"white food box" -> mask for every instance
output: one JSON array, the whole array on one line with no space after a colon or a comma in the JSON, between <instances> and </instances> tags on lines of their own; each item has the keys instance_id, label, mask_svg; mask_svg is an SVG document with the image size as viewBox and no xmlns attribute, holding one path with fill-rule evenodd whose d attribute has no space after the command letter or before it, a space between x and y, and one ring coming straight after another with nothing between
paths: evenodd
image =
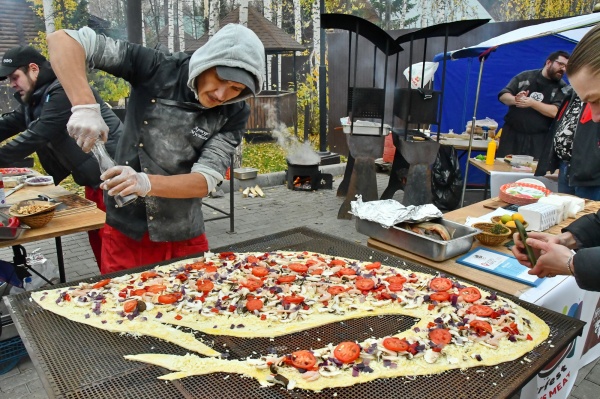
<instances>
[{"instance_id":1,"label":"white food box","mask_svg":"<svg viewBox=\"0 0 600 399\"><path fill-rule=\"evenodd\" d=\"M529 230L541 231L546 230L558 223L558 208L556 205L540 203L540 202L518 207L518 211L529 224L528 229Z\"/></svg>"},{"instance_id":2,"label":"white food box","mask_svg":"<svg viewBox=\"0 0 600 399\"><path fill-rule=\"evenodd\" d=\"M548 195L550 196L540 198L537 203L542 203L546 204L555 205L558 210L557 223L566 220L568 217L568 206L570 202L567 197L556 195Z\"/></svg>"},{"instance_id":3,"label":"white food box","mask_svg":"<svg viewBox=\"0 0 600 399\"><path fill-rule=\"evenodd\" d=\"M356 120L354 122L354 128L352 129L352 125L348 117L340 118L340 120L345 134L350 134L352 131L352 134L365 135L370 135L379 136L381 129L381 123L375 122ZM390 133L391 129L391 125L385 124L383 126L383 132L380 134L384 136Z\"/></svg>"}]
</instances>

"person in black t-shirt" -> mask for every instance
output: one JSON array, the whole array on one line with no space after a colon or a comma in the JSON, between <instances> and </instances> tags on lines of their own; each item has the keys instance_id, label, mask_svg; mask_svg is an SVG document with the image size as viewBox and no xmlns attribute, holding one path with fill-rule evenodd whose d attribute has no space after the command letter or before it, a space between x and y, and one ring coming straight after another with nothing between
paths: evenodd
<instances>
[{"instance_id":1,"label":"person in black t-shirt","mask_svg":"<svg viewBox=\"0 0 600 399\"><path fill-rule=\"evenodd\" d=\"M562 51L556 51L549 55L542 69L524 71L515 76L498 95L500 101L510 107L504 119L503 133L496 156L503 157L510 154L523 155L532 155L536 160L540 157L546 135L561 103L568 91L566 83L562 80L569 58L569 53Z\"/></svg>"}]
</instances>

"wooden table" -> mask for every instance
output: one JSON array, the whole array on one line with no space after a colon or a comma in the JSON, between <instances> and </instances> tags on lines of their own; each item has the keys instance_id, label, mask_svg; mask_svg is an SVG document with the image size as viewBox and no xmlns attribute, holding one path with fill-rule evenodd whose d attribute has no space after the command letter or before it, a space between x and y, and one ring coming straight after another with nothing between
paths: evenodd
<instances>
[{"instance_id":1,"label":"wooden table","mask_svg":"<svg viewBox=\"0 0 600 399\"><path fill-rule=\"evenodd\" d=\"M61 215L58 211L52 220L45 227L34 229L27 229L17 240L4 240L0 241L0 248L13 246L13 249L23 244L29 243L51 238L55 239L60 280L62 282L66 281L62 248L61 237L65 235L99 229L104 226L105 218L105 213L95 207L83 209L76 213ZM11 205L27 199L35 199L40 193L51 198L55 198L72 193L65 189L59 186L47 185L49 186L27 186L11 195L7 199L8 204ZM8 208L2 208L0 211L6 214L8 213Z\"/></svg>"},{"instance_id":2,"label":"wooden table","mask_svg":"<svg viewBox=\"0 0 600 399\"><path fill-rule=\"evenodd\" d=\"M482 161L470 158L469 163L485 173L486 175L486 182L484 190L484 199L486 199L489 191L491 196L495 196L498 195L497 191L502 184L507 183L506 174L514 174L514 178L511 177L510 182L516 181L522 178L533 178L542 182L548 188L552 191L558 191L557 185L558 177L558 173L534 177L534 174L537 167L537 162L533 162L531 170L514 168L502 159L495 159L494 164L489 165ZM502 174L504 174L504 179L502 178ZM494 174L496 178L494 180Z\"/></svg>"},{"instance_id":3,"label":"wooden table","mask_svg":"<svg viewBox=\"0 0 600 399\"><path fill-rule=\"evenodd\" d=\"M464 265L457 263L455 257L442 262L436 262L396 247L373 238L369 238L366 243L370 247L390 253L393 255L403 258L476 282L506 293L519 297L524 292L531 288L529 285L524 284ZM444 214L444 219L460 223L464 223L467 217L478 217L493 211L485 206L492 206L499 199L493 198ZM577 218L583 215L596 211L600 205L600 202L587 201L585 210L577 214ZM576 219L570 218L560 224L549 229L548 232L556 234L559 233L561 228L571 223ZM492 249L509 254L511 253L505 246L497 246ZM472 247L475 248L482 245L476 239Z\"/></svg>"}]
</instances>

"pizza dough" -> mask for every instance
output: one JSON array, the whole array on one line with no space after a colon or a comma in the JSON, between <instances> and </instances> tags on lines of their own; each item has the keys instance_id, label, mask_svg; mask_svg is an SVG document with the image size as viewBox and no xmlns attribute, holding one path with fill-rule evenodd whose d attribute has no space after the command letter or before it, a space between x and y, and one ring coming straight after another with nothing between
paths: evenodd
<instances>
[{"instance_id":1,"label":"pizza dough","mask_svg":"<svg viewBox=\"0 0 600 399\"><path fill-rule=\"evenodd\" d=\"M255 378L263 385L279 384L318 391L326 388L347 386L379 378L437 373L452 369L496 364L517 359L548 338L549 327L535 315L511 301L453 279L384 266L377 262L368 262L309 252L276 252L265 253L208 253L202 258L178 262L143 272L76 286L32 293L32 298L45 309L72 320L109 331L150 336L166 340L207 357L193 355L137 354L125 358L162 366L174 372L161 378L172 379L221 371L243 374ZM180 326L210 334L243 337L274 337L348 319L387 314L407 315L419 319L414 326L393 336L368 338L355 341L323 343L322 348L302 348L293 353L259 354L245 359L229 360L218 358L219 352L195 338L194 333L181 331Z\"/></svg>"}]
</instances>

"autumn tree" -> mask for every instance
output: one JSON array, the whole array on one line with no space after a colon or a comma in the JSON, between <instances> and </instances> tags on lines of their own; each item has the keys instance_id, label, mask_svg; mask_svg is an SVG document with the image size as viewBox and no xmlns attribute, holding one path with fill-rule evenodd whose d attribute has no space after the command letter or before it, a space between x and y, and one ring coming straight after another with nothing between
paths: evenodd
<instances>
[{"instance_id":1,"label":"autumn tree","mask_svg":"<svg viewBox=\"0 0 600 399\"><path fill-rule=\"evenodd\" d=\"M595 4L599 0L573 0L569 1L561 0L500 0L495 2L490 12L495 19L503 21L510 21L549 18L554 18L574 16L591 13Z\"/></svg>"}]
</instances>

